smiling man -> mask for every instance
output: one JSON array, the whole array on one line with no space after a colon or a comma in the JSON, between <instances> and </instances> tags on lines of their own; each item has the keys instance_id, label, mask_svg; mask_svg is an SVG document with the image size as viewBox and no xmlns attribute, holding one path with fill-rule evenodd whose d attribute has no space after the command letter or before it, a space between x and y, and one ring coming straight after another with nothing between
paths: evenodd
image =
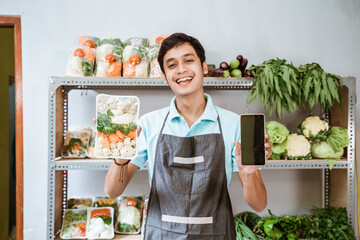
<instances>
[{"instance_id":1,"label":"smiling man","mask_svg":"<svg viewBox=\"0 0 360 240\"><path fill-rule=\"evenodd\" d=\"M203 77L207 72L207 65L205 57L205 51L197 39L182 33L176 33L164 40L160 49L158 59L164 80L168 83L175 96L168 107L148 113L141 117L139 121L138 156L129 163L129 160L116 159L110 168L105 180L105 191L111 198L121 194L137 169L149 161L149 177L151 188L145 232L145 239L149 240L158 239L236 239L231 203L228 193L232 172L237 172L243 187L243 195L248 204L255 210L259 212L267 206L267 193L257 166L241 166L240 153L240 115L214 105L210 96L203 91ZM121 169L125 170L126 178L122 181L118 181ZM271 147L271 143L265 143L267 149ZM267 150L265 155L270 156L271 152Z\"/></svg>"}]
</instances>

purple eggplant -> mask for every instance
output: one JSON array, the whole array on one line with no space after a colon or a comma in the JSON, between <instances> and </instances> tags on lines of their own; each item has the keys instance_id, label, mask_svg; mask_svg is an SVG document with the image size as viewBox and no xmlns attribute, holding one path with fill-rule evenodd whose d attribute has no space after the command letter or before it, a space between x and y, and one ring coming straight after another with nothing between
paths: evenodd
<instances>
[{"instance_id":1,"label":"purple eggplant","mask_svg":"<svg viewBox=\"0 0 360 240\"><path fill-rule=\"evenodd\" d=\"M243 58L243 56L242 55L238 55L236 58L240 61L240 64L242 62Z\"/></svg>"},{"instance_id":2,"label":"purple eggplant","mask_svg":"<svg viewBox=\"0 0 360 240\"><path fill-rule=\"evenodd\" d=\"M220 68L224 70L230 69L229 68L229 66L227 62L221 62L220 64Z\"/></svg>"},{"instance_id":3,"label":"purple eggplant","mask_svg":"<svg viewBox=\"0 0 360 240\"><path fill-rule=\"evenodd\" d=\"M250 70L247 69L247 71L246 69L243 76L246 77L251 77L251 73Z\"/></svg>"},{"instance_id":4,"label":"purple eggplant","mask_svg":"<svg viewBox=\"0 0 360 240\"><path fill-rule=\"evenodd\" d=\"M242 73L244 73L247 65L248 63L248 59L247 58L243 58L243 59L240 64L239 69L240 69Z\"/></svg>"},{"instance_id":5,"label":"purple eggplant","mask_svg":"<svg viewBox=\"0 0 360 240\"><path fill-rule=\"evenodd\" d=\"M210 74L211 74L211 77L221 77L223 73L224 70L220 68L215 68L217 69L212 70Z\"/></svg>"}]
</instances>

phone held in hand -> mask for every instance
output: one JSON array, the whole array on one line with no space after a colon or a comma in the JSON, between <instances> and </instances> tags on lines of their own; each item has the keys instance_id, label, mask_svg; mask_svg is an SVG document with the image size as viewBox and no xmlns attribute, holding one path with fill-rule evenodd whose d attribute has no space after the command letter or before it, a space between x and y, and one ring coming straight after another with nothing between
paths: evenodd
<instances>
[{"instance_id":1,"label":"phone held in hand","mask_svg":"<svg viewBox=\"0 0 360 240\"><path fill-rule=\"evenodd\" d=\"M253 114L242 114L241 117L241 161L242 165L265 165L265 118L264 114L258 113Z\"/></svg>"}]
</instances>

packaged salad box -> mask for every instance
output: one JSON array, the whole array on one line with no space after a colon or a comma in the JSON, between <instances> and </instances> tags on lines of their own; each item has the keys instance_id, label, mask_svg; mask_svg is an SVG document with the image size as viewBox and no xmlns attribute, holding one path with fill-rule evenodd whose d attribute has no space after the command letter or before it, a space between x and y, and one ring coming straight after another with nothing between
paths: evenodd
<instances>
[{"instance_id":1,"label":"packaged salad box","mask_svg":"<svg viewBox=\"0 0 360 240\"><path fill-rule=\"evenodd\" d=\"M131 77L144 78L149 76L149 67L148 48L141 45L137 45L135 46L131 45L127 45L124 49L123 56L123 77Z\"/></svg>"},{"instance_id":2,"label":"packaged salad box","mask_svg":"<svg viewBox=\"0 0 360 240\"><path fill-rule=\"evenodd\" d=\"M60 236L63 239L85 239L86 237L86 228L87 214L87 210L85 209L69 209L65 210L63 222L61 231Z\"/></svg>"},{"instance_id":3,"label":"packaged salad box","mask_svg":"<svg viewBox=\"0 0 360 240\"><path fill-rule=\"evenodd\" d=\"M67 200L67 202L66 207L67 205L67 209L86 209L90 207L92 207L93 203L93 198L91 197L74 197Z\"/></svg>"},{"instance_id":4,"label":"packaged salad box","mask_svg":"<svg viewBox=\"0 0 360 240\"><path fill-rule=\"evenodd\" d=\"M121 196L119 202L117 220L115 226L115 232L121 234L136 234L140 233L141 221L142 214L143 208L143 197L129 197Z\"/></svg>"},{"instance_id":5,"label":"packaged salad box","mask_svg":"<svg viewBox=\"0 0 360 240\"><path fill-rule=\"evenodd\" d=\"M122 60L123 48L119 42L120 45L116 45L108 43L105 42L105 43L98 47L97 46L96 53L96 72L95 76L98 77L119 77L121 76L122 66ZM110 42L112 41L107 41Z\"/></svg>"},{"instance_id":6,"label":"packaged salad box","mask_svg":"<svg viewBox=\"0 0 360 240\"><path fill-rule=\"evenodd\" d=\"M69 51L69 57L66 70L66 76L69 77L84 77L93 76L94 71L95 55L95 44L91 45L93 46L87 46L87 45L74 48Z\"/></svg>"},{"instance_id":7,"label":"packaged salad box","mask_svg":"<svg viewBox=\"0 0 360 240\"><path fill-rule=\"evenodd\" d=\"M65 158L85 158L86 156L86 151L88 147L90 140L91 136L91 132L87 131L70 131L66 132L65 138L63 146L62 157Z\"/></svg>"},{"instance_id":8,"label":"packaged salad box","mask_svg":"<svg viewBox=\"0 0 360 240\"><path fill-rule=\"evenodd\" d=\"M88 208L87 210L87 214L86 237L89 239L112 239L114 236L114 226L113 222L114 210L112 207L104 207L100 208Z\"/></svg>"},{"instance_id":9,"label":"packaged salad box","mask_svg":"<svg viewBox=\"0 0 360 240\"><path fill-rule=\"evenodd\" d=\"M97 127L97 131L95 141L95 156L99 158L121 158L132 159L137 156L136 140L137 136L137 122L139 115L140 100L135 96L122 96L99 94L96 99L96 109L97 117L96 121Z\"/></svg>"}]
</instances>

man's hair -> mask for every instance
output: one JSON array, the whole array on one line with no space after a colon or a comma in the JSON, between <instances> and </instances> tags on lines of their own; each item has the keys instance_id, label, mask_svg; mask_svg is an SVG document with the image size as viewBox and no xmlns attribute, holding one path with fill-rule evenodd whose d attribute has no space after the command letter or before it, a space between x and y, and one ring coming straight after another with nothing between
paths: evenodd
<instances>
[{"instance_id":1,"label":"man's hair","mask_svg":"<svg viewBox=\"0 0 360 240\"><path fill-rule=\"evenodd\" d=\"M197 39L191 36L189 36L183 33L174 33L164 40L161 45L158 56L158 61L161 69L164 74L165 74L164 65L164 57L167 52L171 49L175 47L177 47L185 43L189 43L194 49L197 55L200 59L202 65L205 61L205 50Z\"/></svg>"}]
</instances>

